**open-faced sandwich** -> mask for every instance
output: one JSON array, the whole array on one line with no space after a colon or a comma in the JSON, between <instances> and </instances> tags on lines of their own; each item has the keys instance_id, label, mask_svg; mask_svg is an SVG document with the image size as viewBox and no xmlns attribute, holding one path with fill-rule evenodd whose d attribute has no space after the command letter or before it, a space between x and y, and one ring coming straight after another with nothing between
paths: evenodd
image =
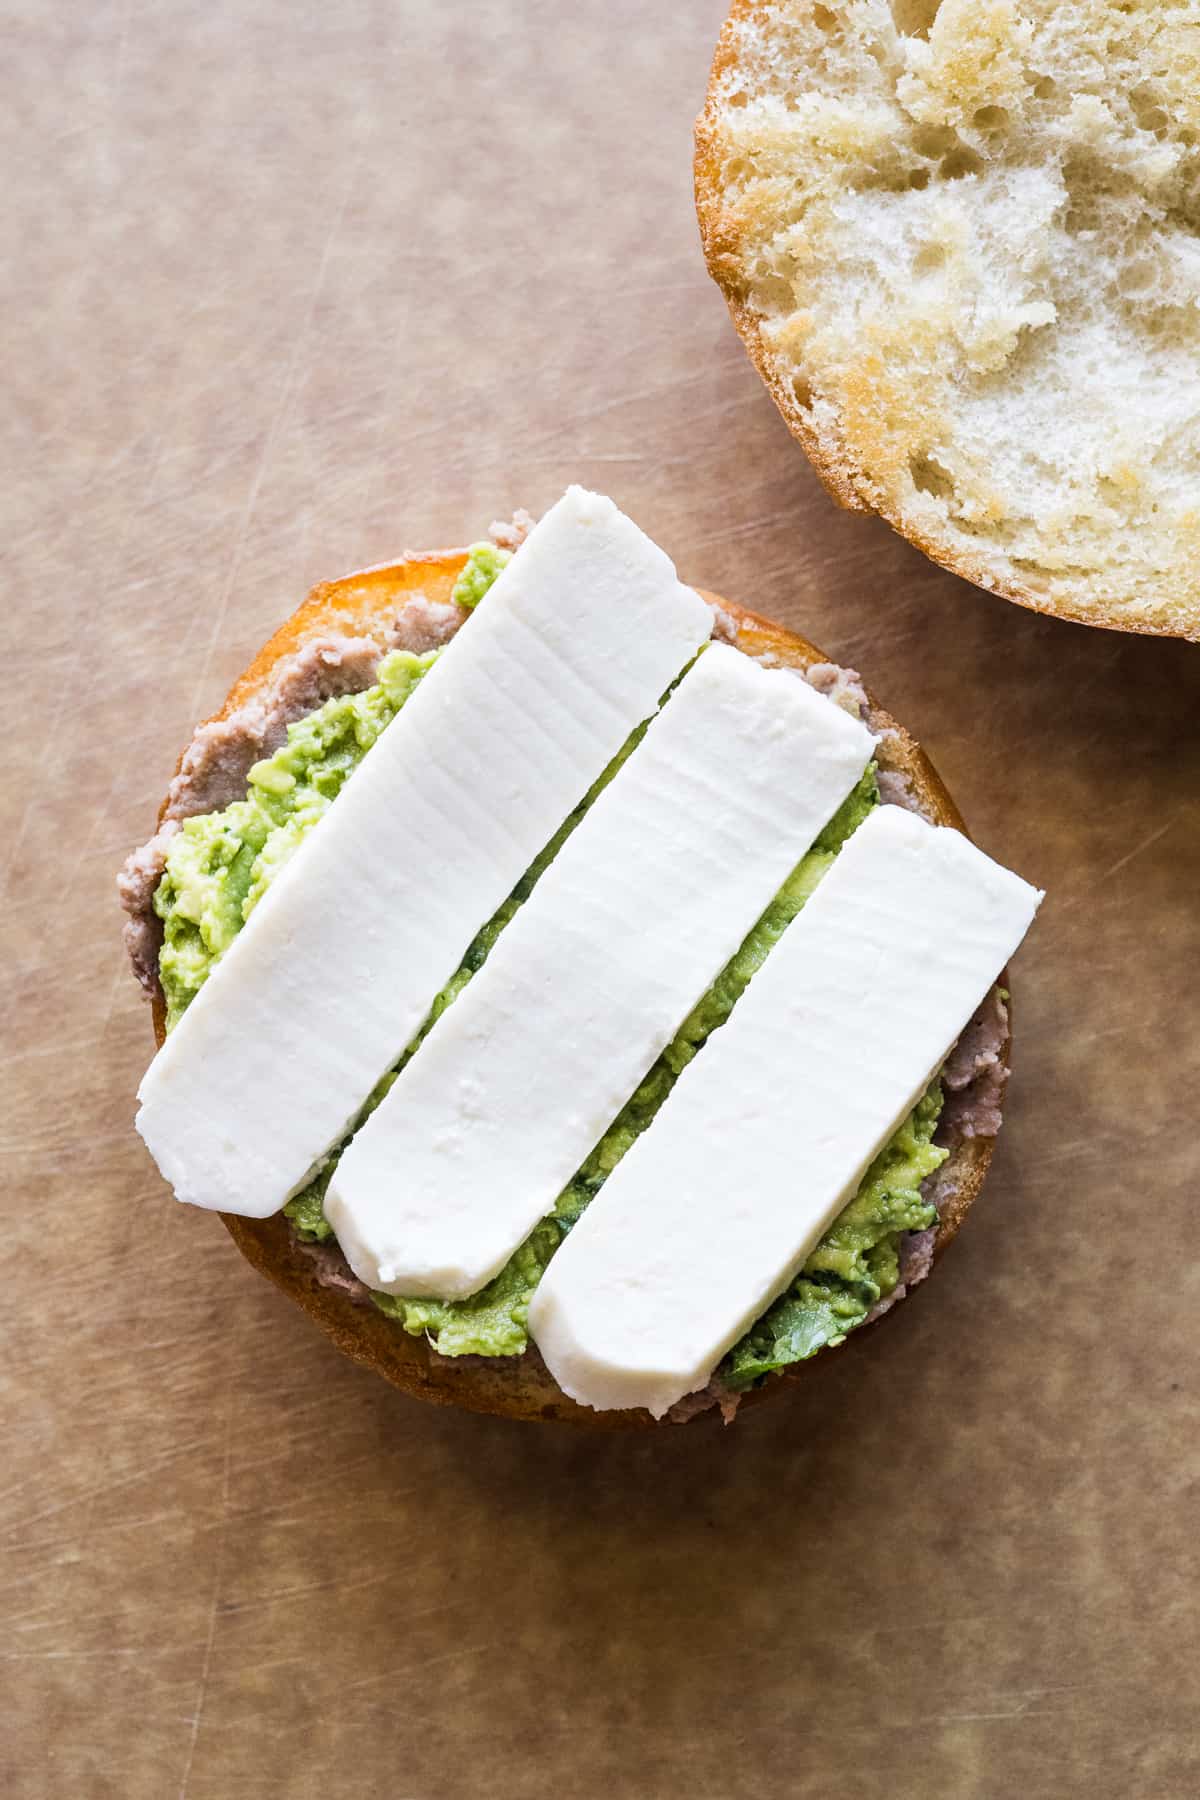
<instances>
[{"instance_id":1,"label":"open-faced sandwich","mask_svg":"<svg viewBox=\"0 0 1200 1800\"><path fill-rule=\"evenodd\" d=\"M798 637L679 581L670 559L607 499L574 487L534 527L524 516L468 551L417 557L319 588L267 646L183 755L152 838L120 877L132 961L153 1002L159 1049L141 1086L138 1128L179 1199L219 1211L244 1254L306 1307L343 1349L414 1394L514 1416L676 1422L781 1386L777 1378L876 1317L924 1276L980 1187L1000 1120L1009 1042L1005 968L1041 897L974 847L925 756L859 685Z\"/></svg>"}]
</instances>

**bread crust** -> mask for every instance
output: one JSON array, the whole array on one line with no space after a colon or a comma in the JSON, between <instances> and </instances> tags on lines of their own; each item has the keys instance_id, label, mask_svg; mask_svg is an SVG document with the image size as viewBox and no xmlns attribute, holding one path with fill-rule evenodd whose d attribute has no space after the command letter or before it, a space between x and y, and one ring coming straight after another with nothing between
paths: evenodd
<instances>
[{"instance_id":1,"label":"bread crust","mask_svg":"<svg viewBox=\"0 0 1200 1800\"><path fill-rule=\"evenodd\" d=\"M793 388L764 343L756 313L747 301L740 254L740 233L726 205L721 177L721 80L738 62L736 35L745 20L768 15L771 0L733 0L713 56L704 108L696 121L694 135L694 191L702 245L709 272L720 289L745 350L791 432L802 447L827 493L846 510L876 515L938 565L981 588L1032 611L1099 628L1133 634L1200 639L1200 627L1173 626L1090 601L1085 604L1064 588L1051 595L1039 593L906 521L882 484L873 479L869 469L847 456L840 456L823 444L809 422Z\"/></svg>"},{"instance_id":2,"label":"bread crust","mask_svg":"<svg viewBox=\"0 0 1200 1800\"><path fill-rule=\"evenodd\" d=\"M533 1347L518 1358L444 1358L377 1310L319 1282L315 1266L281 1213L260 1221L222 1213L223 1223L247 1261L294 1300L342 1352L410 1395L435 1403L522 1420L563 1420L600 1429L645 1428L660 1422L641 1409L598 1413L563 1395ZM319 585L266 644L235 683L215 719L222 719L269 684L278 661L330 629L384 638L387 625L407 599L419 593L432 601L447 601L468 552L461 550L430 553ZM879 765L905 777L918 808L935 822L966 830L955 804L920 746L869 696L871 728L884 734L878 754ZM699 590L736 628L739 648L756 657L769 656L788 668L804 669L829 660L807 640L718 596ZM983 1183L995 1140L977 1137L955 1146L946 1167L953 1175L953 1191L943 1207L934 1248L935 1262L950 1244ZM796 1380L812 1378L808 1362L743 1395L741 1405L757 1404ZM165 1037L165 1005L160 992L153 1000L154 1033L160 1047ZM1001 1053L1007 1067L1011 1037ZM715 1409L695 1416L715 1418Z\"/></svg>"}]
</instances>

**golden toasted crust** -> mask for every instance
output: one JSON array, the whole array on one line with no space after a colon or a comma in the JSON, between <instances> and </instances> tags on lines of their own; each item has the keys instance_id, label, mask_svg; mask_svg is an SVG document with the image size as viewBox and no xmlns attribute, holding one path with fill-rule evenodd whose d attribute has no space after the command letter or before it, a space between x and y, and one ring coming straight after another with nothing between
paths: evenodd
<instances>
[{"instance_id":1,"label":"golden toasted crust","mask_svg":"<svg viewBox=\"0 0 1200 1800\"><path fill-rule=\"evenodd\" d=\"M644 1410L597 1412L578 1405L563 1394L534 1350L512 1359L444 1358L373 1308L319 1283L313 1258L299 1245L282 1213L260 1221L222 1213L223 1222L246 1259L298 1303L343 1352L404 1391L425 1400L518 1419L559 1419L605 1429L656 1424ZM446 601L467 554L456 550L418 557L318 586L261 651L233 687L217 717L222 718L267 685L279 660L330 628L381 637L408 596L421 592L429 600ZM955 805L920 746L871 700L870 723L883 736L878 754L879 765L905 777L919 810L936 822L965 829ZM705 595L737 628L739 647L752 656L772 655L783 665L803 669L828 660L808 641L717 596ZM992 1138L966 1141L952 1152L953 1194L943 1210L935 1246L938 1257L953 1238L983 1182L992 1153ZM784 1382L806 1377L807 1364L742 1397L750 1405L781 1389ZM159 1046L165 1038L165 1009L160 995L154 1002L154 1031Z\"/></svg>"},{"instance_id":2,"label":"golden toasted crust","mask_svg":"<svg viewBox=\"0 0 1200 1800\"><path fill-rule=\"evenodd\" d=\"M1091 592L1084 598L1070 583L1045 573L1037 589L1021 580L1007 561L991 560L903 515L897 462L929 437L933 414L911 382L892 376L886 344L864 345L856 368L845 376L839 439L819 437L807 412L807 381L800 367L772 349L763 336L761 316L750 301L747 222L731 199L724 168L730 144L727 78L739 69L739 39L749 25L767 39L778 0L733 0L714 54L704 108L695 125L694 181L701 240L710 274L721 290L747 354L828 493L847 510L876 514L937 564L979 586L1028 609L1096 627L1139 634L1200 638L1192 560L1162 577L1163 606L1136 608Z\"/></svg>"}]
</instances>

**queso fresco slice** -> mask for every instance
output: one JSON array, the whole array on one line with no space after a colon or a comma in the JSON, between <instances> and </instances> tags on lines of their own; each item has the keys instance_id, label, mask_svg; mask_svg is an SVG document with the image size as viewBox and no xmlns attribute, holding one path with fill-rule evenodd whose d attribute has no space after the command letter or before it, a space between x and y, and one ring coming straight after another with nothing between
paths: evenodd
<instances>
[{"instance_id":1,"label":"queso fresco slice","mask_svg":"<svg viewBox=\"0 0 1200 1800\"><path fill-rule=\"evenodd\" d=\"M874 748L870 731L789 671L767 671L737 650L718 645L707 648L650 727L643 742L593 805L469 985L416 1053L343 1155L325 1196L325 1212L354 1271L369 1287L392 1294L457 1299L474 1293L493 1277L543 1217L779 887L859 779Z\"/></svg>"},{"instance_id":2,"label":"queso fresco slice","mask_svg":"<svg viewBox=\"0 0 1200 1800\"><path fill-rule=\"evenodd\" d=\"M646 1407L657 1417L706 1381L719 1360L787 1285L823 1231L849 1200L869 1163L919 1097L1031 923L1042 895L948 828L938 828L893 805L870 814L753 980L728 1021L684 1071L646 1132L634 1143L552 1260L529 1309L529 1329L556 1381L569 1396L596 1409Z\"/></svg>"},{"instance_id":3,"label":"queso fresco slice","mask_svg":"<svg viewBox=\"0 0 1200 1800\"><path fill-rule=\"evenodd\" d=\"M346 1131L371 1090L407 1045L470 942L625 741L711 634L712 614L700 597L678 582L671 560L607 499L573 487L538 525L315 827L272 883L161 1048L141 1084L138 1128L180 1200L261 1218L281 1207Z\"/></svg>"}]
</instances>

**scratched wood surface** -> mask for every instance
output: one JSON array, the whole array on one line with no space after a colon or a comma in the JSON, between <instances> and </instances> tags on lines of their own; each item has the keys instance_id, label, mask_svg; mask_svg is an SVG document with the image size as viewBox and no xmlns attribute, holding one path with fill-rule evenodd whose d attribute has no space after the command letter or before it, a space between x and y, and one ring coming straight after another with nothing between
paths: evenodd
<instances>
[{"instance_id":1,"label":"scratched wood surface","mask_svg":"<svg viewBox=\"0 0 1200 1800\"><path fill-rule=\"evenodd\" d=\"M1037 620L944 576L884 529L836 513L792 447L703 272L689 199L689 141L721 2L421 0L244 6L15 3L5 35L3 615L8 696L1 716L4 1288L0 1791L18 1796L259 1800L263 1796L812 1796L1187 1796L1200 1784L1196 1601L1200 806L1198 653ZM609 490L674 553L685 575L795 624L866 675L930 748L983 844L1052 892L1018 970L1018 1046L1010 1116L984 1200L938 1279L856 1355L829 1359L804 1390L734 1426L601 1440L422 1409L345 1364L237 1256L215 1219L174 1206L130 1129L150 1020L121 961L113 869L143 835L186 734L312 581L414 547L463 541L517 503L542 509L574 477Z\"/></svg>"}]
</instances>

